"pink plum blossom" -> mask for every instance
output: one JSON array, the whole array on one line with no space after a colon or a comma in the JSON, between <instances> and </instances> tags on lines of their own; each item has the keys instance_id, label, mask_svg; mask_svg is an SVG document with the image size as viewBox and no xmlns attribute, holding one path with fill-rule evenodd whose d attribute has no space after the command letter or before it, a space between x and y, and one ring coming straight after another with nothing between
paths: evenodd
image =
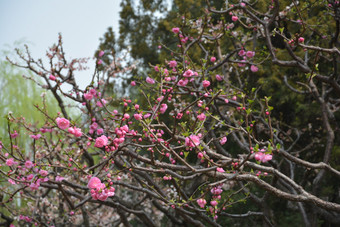
<instances>
[{"instance_id":1,"label":"pink plum blossom","mask_svg":"<svg viewBox=\"0 0 340 227\"><path fill-rule=\"evenodd\" d=\"M250 68L252 72L257 72L258 71L258 67L254 65L250 65L252 66Z\"/></svg>"},{"instance_id":2,"label":"pink plum blossom","mask_svg":"<svg viewBox=\"0 0 340 227\"><path fill-rule=\"evenodd\" d=\"M299 43L303 43L305 39L303 37L299 37L298 41Z\"/></svg>"},{"instance_id":3,"label":"pink plum blossom","mask_svg":"<svg viewBox=\"0 0 340 227\"><path fill-rule=\"evenodd\" d=\"M185 77L190 77L194 75L194 72L191 70L189 69L185 71L183 75Z\"/></svg>"},{"instance_id":4,"label":"pink plum blossom","mask_svg":"<svg viewBox=\"0 0 340 227\"><path fill-rule=\"evenodd\" d=\"M68 121L67 119L58 117L57 119L56 117L56 120L57 124L60 129L67 129L70 125L69 119Z\"/></svg>"},{"instance_id":5,"label":"pink plum blossom","mask_svg":"<svg viewBox=\"0 0 340 227\"><path fill-rule=\"evenodd\" d=\"M205 199L203 199L201 198L197 200L197 204L202 208L204 208L206 204L207 203Z\"/></svg>"},{"instance_id":6,"label":"pink plum blossom","mask_svg":"<svg viewBox=\"0 0 340 227\"><path fill-rule=\"evenodd\" d=\"M244 56L246 53L242 48L238 53L239 56Z\"/></svg>"},{"instance_id":7,"label":"pink plum blossom","mask_svg":"<svg viewBox=\"0 0 340 227\"><path fill-rule=\"evenodd\" d=\"M168 77L169 73L168 69L165 68L163 72L166 77L167 75Z\"/></svg>"},{"instance_id":8,"label":"pink plum blossom","mask_svg":"<svg viewBox=\"0 0 340 227\"><path fill-rule=\"evenodd\" d=\"M144 117L143 116L142 114L135 113L137 114L134 114L134 118L139 121L140 120Z\"/></svg>"},{"instance_id":9,"label":"pink plum blossom","mask_svg":"<svg viewBox=\"0 0 340 227\"><path fill-rule=\"evenodd\" d=\"M36 140L38 140L41 136L41 134L36 134L38 135L30 135L30 137Z\"/></svg>"},{"instance_id":10,"label":"pink plum blossom","mask_svg":"<svg viewBox=\"0 0 340 227\"><path fill-rule=\"evenodd\" d=\"M74 127L74 134L72 134L76 137L81 137L82 135L81 129L79 128Z\"/></svg>"},{"instance_id":11,"label":"pink plum blossom","mask_svg":"<svg viewBox=\"0 0 340 227\"><path fill-rule=\"evenodd\" d=\"M115 188L111 187L110 189L105 189L101 190L100 194L99 192L97 192L91 193L92 198L95 199L103 201L105 201L107 198L115 195Z\"/></svg>"},{"instance_id":12,"label":"pink plum blossom","mask_svg":"<svg viewBox=\"0 0 340 227\"><path fill-rule=\"evenodd\" d=\"M159 110L161 114L164 114L166 111L168 107L167 104L163 104L165 103L161 104L160 109Z\"/></svg>"},{"instance_id":13,"label":"pink plum blossom","mask_svg":"<svg viewBox=\"0 0 340 227\"><path fill-rule=\"evenodd\" d=\"M216 170L221 173L224 173L226 171L222 168L218 167Z\"/></svg>"},{"instance_id":14,"label":"pink plum blossom","mask_svg":"<svg viewBox=\"0 0 340 227\"><path fill-rule=\"evenodd\" d=\"M99 107L103 107L103 105L106 105L107 101L105 99L101 99L101 101L97 101L96 105Z\"/></svg>"},{"instance_id":15,"label":"pink plum blossom","mask_svg":"<svg viewBox=\"0 0 340 227\"><path fill-rule=\"evenodd\" d=\"M52 129L50 128L40 128L40 131L41 133L52 132Z\"/></svg>"},{"instance_id":16,"label":"pink plum blossom","mask_svg":"<svg viewBox=\"0 0 340 227\"><path fill-rule=\"evenodd\" d=\"M9 166L17 165L19 163L15 161L14 162L14 158L10 158L6 160L6 165Z\"/></svg>"},{"instance_id":17,"label":"pink plum blossom","mask_svg":"<svg viewBox=\"0 0 340 227\"><path fill-rule=\"evenodd\" d=\"M96 95L97 93L97 91L96 90L92 88L93 89L90 89L89 93L93 95Z\"/></svg>"},{"instance_id":18,"label":"pink plum blossom","mask_svg":"<svg viewBox=\"0 0 340 227\"><path fill-rule=\"evenodd\" d=\"M176 34L179 33L180 29L178 27L174 27L173 29L172 27L172 32Z\"/></svg>"},{"instance_id":19,"label":"pink plum blossom","mask_svg":"<svg viewBox=\"0 0 340 227\"><path fill-rule=\"evenodd\" d=\"M217 186L219 187L215 187L211 189L211 193L214 195L220 195L223 191L221 187L222 186Z\"/></svg>"},{"instance_id":20,"label":"pink plum blossom","mask_svg":"<svg viewBox=\"0 0 340 227\"><path fill-rule=\"evenodd\" d=\"M99 135L100 135L104 133L104 129L100 128L99 129L98 128L96 132L98 136Z\"/></svg>"},{"instance_id":21,"label":"pink plum blossom","mask_svg":"<svg viewBox=\"0 0 340 227\"><path fill-rule=\"evenodd\" d=\"M136 86L136 82L135 81L131 81L131 86Z\"/></svg>"},{"instance_id":22,"label":"pink plum blossom","mask_svg":"<svg viewBox=\"0 0 340 227\"><path fill-rule=\"evenodd\" d=\"M27 222L32 222L32 218L31 218L27 216L20 215L19 218L21 220L23 220ZM11 226L9 227L15 227L13 226L15 225Z\"/></svg>"},{"instance_id":23,"label":"pink plum blossom","mask_svg":"<svg viewBox=\"0 0 340 227\"><path fill-rule=\"evenodd\" d=\"M149 77L147 77L146 80L146 82L150 84L154 84L155 82L155 80Z\"/></svg>"},{"instance_id":24,"label":"pink plum blossom","mask_svg":"<svg viewBox=\"0 0 340 227\"><path fill-rule=\"evenodd\" d=\"M115 188L111 187L108 190L105 185L106 184L101 183L101 181L100 179L96 177L92 177L89 181L88 184L88 188L91 189L91 195L93 199L98 200L105 201L107 198L115 195Z\"/></svg>"},{"instance_id":25,"label":"pink plum blossom","mask_svg":"<svg viewBox=\"0 0 340 227\"><path fill-rule=\"evenodd\" d=\"M34 177L34 175L33 174L29 174L26 179L28 180L26 181L31 181Z\"/></svg>"},{"instance_id":26,"label":"pink plum blossom","mask_svg":"<svg viewBox=\"0 0 340 227\"><path fill-rule=\"evenodd\" d=\"M205 86L205 88L210 86L210 82L206 80L205 80L202 82L203 86L204 88Z\"/></svg>"},{"instance_id":27,"label":"pink plum blossom","mask_svg":"<svg viewBox=\"0 0 340 227\"><path fill-rule=\"evenodd\" d=\"M28 169L32 168L34 166L32 161L29 161L29 160L25 162L25 167Z\"/></svg>"},{"instance_id":28,"label":"pink plum blossom","mask_svg":"<svg viewBox=\"0 0 340 227\"><path fill-rule=\"evenodd\" d=\"M197 118L199 121L204 121L206 119L206 115L203 113L202 113L198 115Z\"/></svg>"},{"instance_id":29,"label":"pink plum blossom","mask_svg":"<svg viewBox=\"0 0 340 227\"><path fill-rule=\"evenodd\" d=\"M216 56L215 58L214 56L210 58L210 60L213 64L216 60Z\"/></svg>"},{"instance_id":30,"label":"pink plum blossom","mask_svg":"<svg viewBox=\"0 0 340 227\"><path fill-rule=\"evenodd\" d=\"M188 83L189 82L188 79L184 79L183 81L182 79L178 81L178 86L180 86L185 87Z\"/></svg>"},{"instance_id":31,"label":"pink plum blossom","mask_svg":"<svg viewBox=\"0 0 340 227\"><path fill-rule=\"evenodd\" d=\"M169 67L173 68L177 66L177 61L173 60L168 63Z\"/></svg>"},{"instance_id":32,"label":"pink plum blossom","mask_svg":"<svg viewBox=\"0 0 340 227\"><path fill-rule=\"evenodd\" d=\"M96 177L92 177L89 181L87 186L89 187L87 188L94 189L103 189L105 186L105 184L102 184L100 179Z\"/></svg>"},{"instance_id":33,"label":"pink plum blossom","mask_svg":"<svg viewBox=\"0 0 340 227\"><path fill-rule=\"evenodd\" d=\"M254 57L255 56L255 52L251 51L247 51L246 54L247 57L250 58Z\"/></svg>"},{"instance_id":34,"label":"pink plum blossom","mask_svg":"<svg viewBox=\"0 0 340 227\"><path fill-rule=\"evenodd\" d=\"M181 39L182 44L183 43L186 43L188 41L188 37Z\"/></svg>"},{"instance_id":35,"label":"pink plum blossom","mask_svg":"<svg viewBox=\"0 0 340 227\"><path fill-rule=\"evenodd\" d=\"M129 119L130 117L131 116L127 113L126 113L123 115L124 119Z\"/></svg>"},{"instance_id":36,"label":"pink plum blossom","mask_svg":"<svg viewBox=\"0 0 340 227\"><path fill-rule=\"evenodd\" d=\"M94 122L90 125L90 129L94 130L98 128L98 124L95 122Z\"/></svg>"},{"instance_id":37,"label":"pink plum blossom","mask_svg":"<svg viewBox=\"0 0 340 227\"><path fill-rule=\"evenodd\" d=\"M214 200L209 203L213 206L215 206L219 203L215 200Z\"/></svg>"},{"instance_id":38,"label":"pink plum blossom","mask_svg":"<svg viewBox=\"0 0 340 227\"><path fill-rule=\"evenodd\" d=\"M220 139L220 144L223 145L227 142L227 138L225 135L224 137Z\"/></svg>"},{"instance_id":39,"label":"pink plum blossom","mask_svg":"<svg viewBox=\"0 0 340 227\"><path fill-rule=\"evenodd\" d=\"M222 81L224 79L219 75L218 74L215 76L217 81Z\"/></svg>"},{"instance_id":40,"label":"pink plum blossom","mask_svg":"<svg viewBox=\"0 0 340 227\"><path fill-rule=\"evenodd\" d=\"M95 145L93 146L100 148L106 146L108 143L108 139L105 135L101 135L103 136L96 138Z\"/></svg>"},{"instance_id":41,"label":"pink plum blossom","mask_svg":"<svg viewBox=\"0 0 340 227\"><path fill-rule=\"evenodd\" d=\"M48 175L48 171L44 170L40 170L39 173L41 176L47 176Z\"/></svg>"},{"instance_id":42,"label":"pink plum blossom","mask_svg":"<svg viewBox=\"0 0 340 227\"><path fill-rule=\"evenodd\" d=\"M260 152L258 152L255 154L255 158L256 160L264 163L269 161L272 160L272 156L271 154L267 154Z\"/></svg>"},{"instance_id":43,"label":"pink plum blossom","mask_svg":"<svg viewBox=\"0 0 340 227\"><path fill-rule=\"evenodd\" d=\"M102 50L100 50L98 54L99 57L102 57L104 55L104 51Z\"/></svg>"},{"instance_id":44,"label":"pink plum blossom","mask_svg":"<svg viewBox=\"0 0 340 227\"><path fill-rule=\"evenodd\" d=\"M191 136L185 138L185 145L188 147L194 147L199 145L200 143L200 139L199 137L195 135L191 135Z\"/></svg>"},{"instance_id":45,"label":"pink plum blossom","mask_svg":"<svg viewBox=\"0 0 340 227\"><path fill-rule=\"evenodd\" d=\"M85 92L84 97L86 100L91 100L93 97L94 96L90 93L86 93Z\"/></svg>"},{"instance_id":46,"label":"pink plum blossom","mask_svg":"<svg viewBox=\"0 0 340 227\"><path fill-rule=\"evenodd\" d=\"M50 80L55 81L56 79L56 77L52 75L50 75L49 78Z\"/></svg>"},{"instance_id":47,"label":"pink plum blossom","mask_svg":"<svg viewBox=\"0 0 340 227\"><path fill-rule=\"evenodd\" d=\"M68 132L72 134L76 137L81 137L82 135L81 129L79 128L74 127L70 127L68 130Z\"/></svg>"},{"instance_id":48,"label":"pink plum blossom","mask_svg":"<svg viewBox=\"0 0 340 227\"><path fill-rule=\"evenodd\" d=\"M143 117L145 119L149 118L151 115L150 113L146 113Z\"/></svg>"},{"instance_id":49,"label":"pink plum blossom","mask_svg":"<svg viewBox=\"0 0 340 227\"><path fill-rule=\"evenodd\" d=\"M234 22L238 20L238 17L236 16L232 16L232 21L234 21Z\"/></svg>"},{"instance_id":50,"label":"pink plum blossom","mask_svg":"<svg viewBox=\"0 0 340 227\"><path fill-rule=\"evenodd\" d=\"M40 186L40 181L38 181L35 183L32 182L29 187L30 187L32 191L34 190L38 190Z\"/></svg>"},{"instance_id":51,"label":"pink plum blossom","mask_svg":"<svg viewBox=\"0 0 340 227\"><path fill-rule=\"evenodd\" d=\"M60 176L56 176L55 181L60 182L65 179L64 177Z\"/></svg>"},{"instance_id":52,"label":"pink plum blossom","mask_svg":"<svg viewBox=\"0 0 340 227\"><path fill-rule=\"evenodd\" d=\"M11 135L10 133L11 138L16 138L18 135L17 131L14 131Z\"/></svg>"}]
</instances>

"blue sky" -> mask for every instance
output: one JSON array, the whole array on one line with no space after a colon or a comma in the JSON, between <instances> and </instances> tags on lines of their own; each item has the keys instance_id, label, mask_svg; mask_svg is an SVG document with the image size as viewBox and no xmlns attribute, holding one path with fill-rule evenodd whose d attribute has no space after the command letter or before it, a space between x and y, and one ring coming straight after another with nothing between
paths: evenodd
<instances>
[{"instance_id":1,"label":"blue sky","mask_svg":"<svg viewBox=\"0 0 340 227\"><path fill-rule=\"evenodd\" d=\"M111 26L117 35L120 6L120 0L23 0L0 0L0 50L7 49L10 44L10 48L14 48L14 41L24 40L24 43L28 43L30 49L33 57L38 58L45 58L46 49L57 42L58 35L59 31L63 37L64 48L67 58L92 57L96 49L99 45L99 38L103 36L108 27ZM89 63L90 70L79 74L76 79L81 83L81 87L85 87L93 71L93 64Z\"/></svg>"}]
</instances>

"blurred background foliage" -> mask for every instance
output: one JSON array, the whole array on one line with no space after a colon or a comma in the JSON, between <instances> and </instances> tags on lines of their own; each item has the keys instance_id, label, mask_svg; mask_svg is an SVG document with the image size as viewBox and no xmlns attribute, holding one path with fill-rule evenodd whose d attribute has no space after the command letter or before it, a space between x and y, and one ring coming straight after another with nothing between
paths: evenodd
<instances>
[{"instance_id":1,"label":"blurred background foliage","mask_svg":"<svg viewBox=\"0 0 340 227\"><path fill-rule=\"evenodd\" d=\"M35 104L42 108L46 107L47 112L54 115L59 111L56 100L45 90L39 87L31 80L26 78L30 78L40 81L31 72L14 66L4 59L1 59L0 64L0 88L1 92L0 97L1 101L0 104L0 112L1 116L0 121L0 140L7 143L8 135L8 114L10 113L16 117L24 117L27 123L41 127L45 124L40 119L44 119L44 115L36 109ZM13 53L13 47L8 47L7 50L1 50L0 56L8 56L15 60L15 53ZM28 135L21 137L17 137L21 140L19 144L24 148L27 144L31 140ZM20 46L22 45L21 41L14 44L16 46ZM17 128L12 128L11 133L16 130L20 133ZM45 100L45 106L43 103L43 96Z\"/></svg>"}]
</instances>

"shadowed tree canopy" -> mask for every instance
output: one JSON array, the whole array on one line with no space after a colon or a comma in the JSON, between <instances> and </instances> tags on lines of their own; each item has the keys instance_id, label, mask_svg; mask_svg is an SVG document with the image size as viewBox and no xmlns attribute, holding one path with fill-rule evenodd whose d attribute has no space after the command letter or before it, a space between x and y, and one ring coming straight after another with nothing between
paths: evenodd
<instances>
[{"instance_id":1,"label":"shadowed tree canopy","mask_svg":"<svg viewBox=\"0 0 340 227\"><path fill-rule=\"evenodd\" d=\"M263 33L262 28L254 26L254 21L245 18L243 13L238 15L242 26L233 21L231 11L217 14L210 14L204 11L208 2L210 7L217 11L225 6L225 1L195 1L190 0L180 1L175 0L167 1L155 0L149 1L123 0L121 5L119 34L116 41L117 51L128 50L130 64L137 61L138 68L132 73L135 78L152 74L149 65L154 66L162 62L174 59L179 60L178 53L174 51L179 43L176 35L171 32L172 27L179 27L185 36L190 36L191 32L186 25L208 22L206 26L213 29L217 21L227 28L224 34L225 38L217 41L206 39L207 45L205 49L220 59L225 56L219 56L218 46L225 52L230 53L241 50L256 52L257 62L261 65L255 77L249 70L237 75L229 70L232 64L225 64L218 73L224 74L233 83L240 84L242 91L249 94L254 87L260 87L257 92L261 96L270 96L274 107L272 116L280 121L280 128L284 129L289 135L293 135L296 128L303 128L303 133L297 135L299 139L295 145L301 149L307 144L312 144L316 141L322 141L326 142L326 138L320 136L320 132L324 126L319 104L312 95L305 95L306 91L305 78L310 78L313 73L326 75L336 79L338 75L338 56L332 59L319 52L306 53L302 48L297 49L288 45L288 41L297 42L299 37L304 37L304 44L309 45L321 46L325 48L339 47L339 15L338 8L329 10L329 4L337 4L332 1L306 1L294 2L285 0L281 1L278 8L279 14L270 23L268 28L272 47L268 47L268 41L264 36L258 35L258 29ZM297 66L274 64L268 55L270 55L269 48L274 48L277 57L286 61L309 61L312 72L306 73ZM339 184L330 180L327 188L314 187L318 194L325 195L330 192L333 201L339 201L340 197L336 193ZM256 13L266 13L268 9L268 1L259 0L254 4L245 0L244 2L253 6ZM322 157L322 146L315 146L312 153L300 154L305 158L316 161ZM200 48L194 47L190 49L192 60L197 64L203 64L200 60L205 55ZM292 219L297 223L301 223L293 213L287 210L282 213L276 208L275 213L289 223ZM314 184L307 179L312 179L317 173L298 171L296 176L306 179L305 184ZM336 165L340 165L339 159L335 156L340 153L339 144L333 147L334 152L330 160ZM332 100L337 88L332 88L324 91L325 98ZM335 131L339 131L338 123L339 113L335 112L331 117L335 127ZM263 132L263 126L258 124L255 131L260 139ZM281 209L285 209L288 204L272 201ZM331 105L337 109L339 104L334 101ZM103 38L103 44L111 42L111 40ZM239 1L229 1L230 7ZM292 86L291 83L296 80L301 81ZM303 92L290 92L293 88ZM240 80L245 81L241 85ZM322 77L323 81L328 80ZM104 36L106 37L110 30ZM134 88L130 91L134 92Z\"/></svg>"},{"instance_id":2,"label":"shadowed tree canopy","mask_svg":"<svg viewBox=\"0 0 340 227\"><path fill-rule=\"evenodd\" d=\"M182 1L178 0L169 1L159 0L142 1L136 0L122 0L119 25L119 34L115 42L112 38L112 30L110 27L101 41L100 48L107 48L114 43L117 43L119 51L128 50L130 57L130 63L134 61L139 61L138 65L147 68L149 64L154 65L161 63L164 59L169 59L169 54L178 44L177 37L173 36L171 29L177 26L184 25L185 19L199 18L203 13L204 8L207 2L203 0L198 1L192 0L186 0ZM222 7L223 3L222 0L216 7ZM198 48L197 51L202 52Z\"/></svg>"}]
</instances>

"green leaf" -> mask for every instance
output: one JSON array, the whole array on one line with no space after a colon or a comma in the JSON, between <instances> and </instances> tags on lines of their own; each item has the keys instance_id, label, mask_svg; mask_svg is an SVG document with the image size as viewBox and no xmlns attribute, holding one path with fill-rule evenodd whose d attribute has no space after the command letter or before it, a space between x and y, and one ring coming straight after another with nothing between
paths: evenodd
<instances>
[{"instance_id":1,"label":"green leaf","mask_svg":"<svg viewBox=\"0 0 340 227\"><path fill-rule=\"evenodd\" d=\"M279 29L281 34L283 34L284 28L284 27L280 28Z\"/></svg>"},{"instance_id":2,"label":"green leaf","mask_svg":"<svg viewBox=\"0 0 340 227\"><path fill-rule=\"evenodd\" d=\"M276 145L276 149L279 150L280 150L281 146L279 143L277 144Z\"/></svg>"}]
</instances>

